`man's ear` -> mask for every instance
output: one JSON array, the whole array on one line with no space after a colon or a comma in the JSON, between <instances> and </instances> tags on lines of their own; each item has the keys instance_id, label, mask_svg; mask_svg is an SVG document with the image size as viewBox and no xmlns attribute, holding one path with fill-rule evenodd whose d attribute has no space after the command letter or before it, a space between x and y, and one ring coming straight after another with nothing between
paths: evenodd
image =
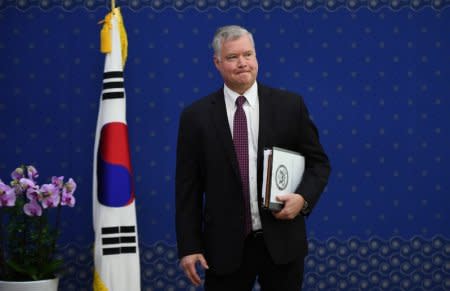
<instances>
[{"instance_id":1,"label":"man's ear","mask_svg":"<svg viewBox=\"0 0 450 291\"><path fill-rule=\"evenodd\" d=\"M220 63L220 59L216 56L214 56L213 59L214 63L216 67L217 69Z\"/></svg>"}]
</instances>

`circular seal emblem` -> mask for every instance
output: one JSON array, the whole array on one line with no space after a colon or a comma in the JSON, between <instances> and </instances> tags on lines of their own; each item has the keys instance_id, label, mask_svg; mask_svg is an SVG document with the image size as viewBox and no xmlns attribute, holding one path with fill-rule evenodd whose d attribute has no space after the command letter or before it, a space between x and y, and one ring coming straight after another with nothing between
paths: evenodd
<instances>
[{"instance_id":1,"label":"circular seal emblem","mask_svg":"<svg viewBox=\"0 0 450 291\"><path fill-rule=\"evenodd\" d=\"M287 168L283 165L281 165L277 168L275 176L276 184L277 188L281 191L285 189L287 187L288 183L288 172Z\"/></svg>"}]
</instances>

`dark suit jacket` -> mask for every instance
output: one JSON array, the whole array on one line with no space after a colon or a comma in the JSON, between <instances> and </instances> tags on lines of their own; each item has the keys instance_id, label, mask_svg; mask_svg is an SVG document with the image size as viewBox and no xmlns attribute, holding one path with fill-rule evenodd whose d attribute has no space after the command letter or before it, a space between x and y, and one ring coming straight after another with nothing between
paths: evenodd
<instances>
[{"instance_id":1,"label":"dark suit jacket","mask_svg":"<svg viewBox=\"0 0 450 291\"><path fill-rule=\"evenodd\" d=\"M227 117L224 96L222 89L195 102L183 111L180 120L177 151L176 182L176 229L179 258L194 253L203 253L211 269L220 274L234 271L240 266L244 243L242 189L237 160ZM330 171L329 161L319 141L317 129L310 119L306 106L300 96L289 92L271 88L258 84L259 104L260 108L258 146L258 197L261 192L263 149L267 147L276 146L296 151L305 156L306 164L303 179L296 192L302 195L313 209L327 182ZM304 217L300 215L292 220L276 220L271 212L260 209L260 213L264 237L267 247L275 263L282 264L307 254L307 244Z\"/></svg>"}]
</instances>

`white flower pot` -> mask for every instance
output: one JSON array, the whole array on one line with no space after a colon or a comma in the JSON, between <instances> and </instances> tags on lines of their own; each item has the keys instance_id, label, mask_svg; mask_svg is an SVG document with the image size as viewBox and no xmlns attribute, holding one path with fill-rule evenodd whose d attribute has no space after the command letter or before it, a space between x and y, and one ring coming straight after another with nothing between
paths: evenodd
<instances>
[{"instance_id":1,"label":"white flower pot","mask_svg":"<svg viewBox=\"0 0 450 291\"><path fill-rule=\"evenodd\" d=\"M0 291L57 291L58 289L59 277L54 279L43 280L31 281L22 281L24 282L16 281L0 281Z\"/></svg>"}]
</instances>

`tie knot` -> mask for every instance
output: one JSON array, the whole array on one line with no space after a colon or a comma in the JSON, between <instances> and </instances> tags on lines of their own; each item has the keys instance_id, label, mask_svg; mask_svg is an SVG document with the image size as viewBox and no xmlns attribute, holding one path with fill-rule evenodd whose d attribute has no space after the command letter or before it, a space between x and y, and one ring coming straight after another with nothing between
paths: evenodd
<instances>
[{"instance_id":1,"label":"tie knot","mask_svg":"<svg viewBox=\"0 0 450 291\"><path fill-rule=\"evenodd\" d=\"M238 107L242 107L245 102L246 102L246 98L243 96L239 96L236 100L236 104Z\"/></svg>"}]
</instances>

